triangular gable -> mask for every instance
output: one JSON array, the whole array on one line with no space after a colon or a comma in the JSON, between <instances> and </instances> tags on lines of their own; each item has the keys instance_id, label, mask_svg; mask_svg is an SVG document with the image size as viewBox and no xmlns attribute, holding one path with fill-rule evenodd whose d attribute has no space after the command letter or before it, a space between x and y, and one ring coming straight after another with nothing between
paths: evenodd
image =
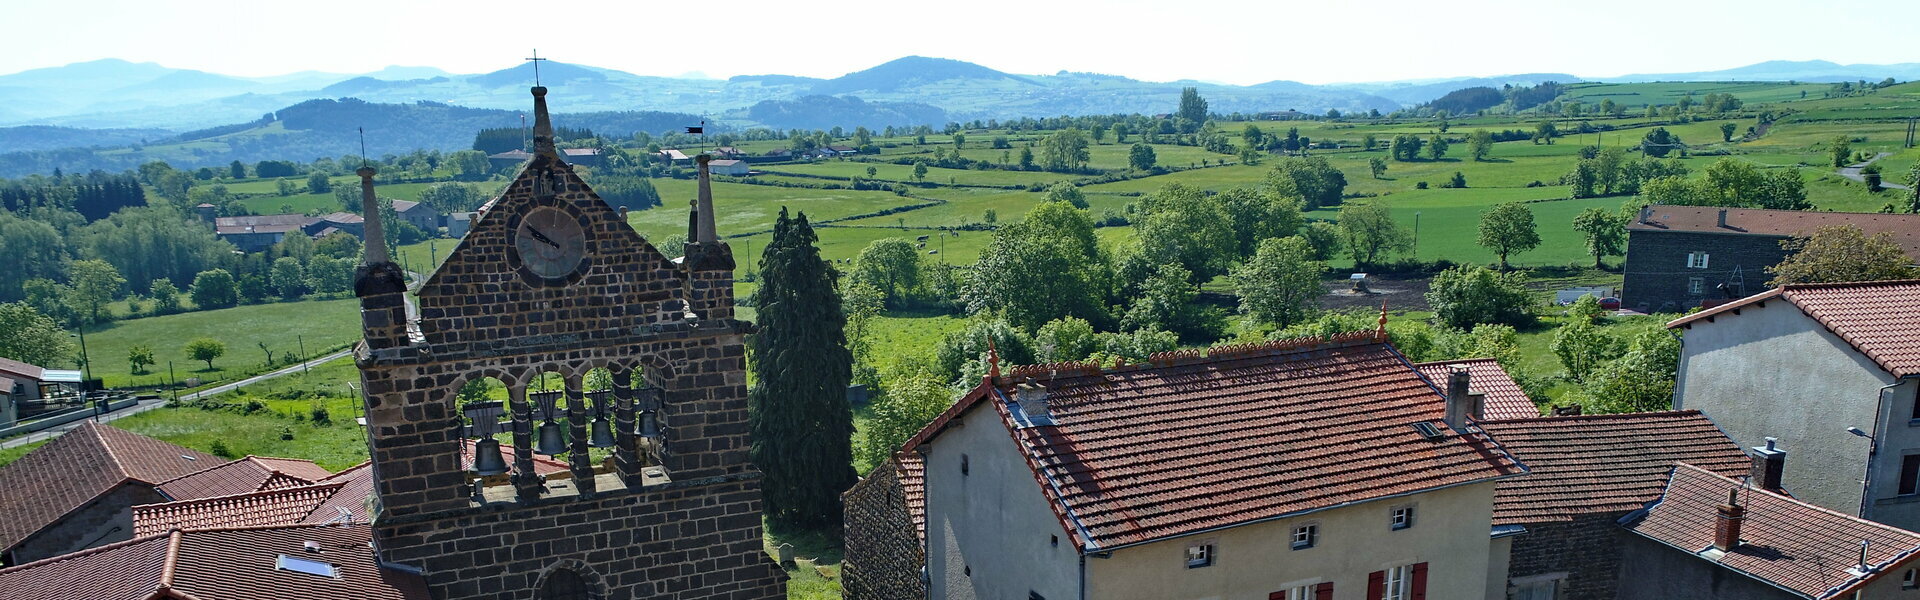
<instances>
[{"instance_id":1,"label":"triangular gable","mask_svg":"<svg viewBox=\"0 0 1920 600\"><path fill-rule=\"evenodd\" d=\"M575 173L572 166L552 155L540 154L524 165L513 181L472 222L470 230L420 289L421 331L429 343L447 342L456 331L460 342L527 335L525 330L513 332L511 324L553 323L541 331L564 334L567 327L603 329L611 323L589 323L536 315L524 320L496 313L502 306L528 310L588 299L634 305L628 314L649 314L663 310L664 302L685 300L687 282L684 272L636 232ZM544 281L527 273L512 246L521 217L540 207L556 208L577 219L585 239L582 266L564 281ZM550 196L536 190L551 190Z\"/></svg>"}]
</instances>

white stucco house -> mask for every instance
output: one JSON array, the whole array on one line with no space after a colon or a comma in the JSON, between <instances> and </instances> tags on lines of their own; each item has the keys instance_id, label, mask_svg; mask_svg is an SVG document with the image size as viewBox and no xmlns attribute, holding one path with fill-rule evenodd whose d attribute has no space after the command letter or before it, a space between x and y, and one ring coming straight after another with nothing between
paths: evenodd
<instances>
[{"instance_id":1,"label":"white stucco house","mask_svg":"<svg viewBox=\"0 0 1920 600\"><path fill-rule=\"evenodd\" d=\"M1920 281L1788 285L1673 321L1667 326L1684 331L1674 408L1701 410L1742 446L1758 446L1771 436L1800 454L1785 467L1796 498L1830 509L1907 529L1920 529Z\"/></svg>"},{"instance_id":2,"label":"white stucco house","mask_svg":"<svg viewBox=\"0 0 1920 600\"><path fill-rule=\"evenodd\" d=\"M997 362L983 382L905 444L904 451L922 459L924 488L908 491L908 505L923 500L927 597L933 600L1173 600L1504 599L1510 531L1491 527L1495 482L1525 474L1527 468L1473 425L1481 395L1425 377L1376 331L1338 336L1165 353L1142 364L1113 367L1075 363L1018 367L1002 376Z\"/></svg>"}]
</instances>

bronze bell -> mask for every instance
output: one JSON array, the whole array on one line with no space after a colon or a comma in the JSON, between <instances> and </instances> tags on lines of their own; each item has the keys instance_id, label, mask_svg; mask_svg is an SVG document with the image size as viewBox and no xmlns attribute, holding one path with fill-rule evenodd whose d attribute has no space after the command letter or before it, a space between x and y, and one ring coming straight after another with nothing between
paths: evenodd
<instances>
[{"instance_id":1,"label":"bronze bell","mask_svg":"<svg viewBox=\"0 0 1920 600\"><path fill-rule=\"evenodd\" d=\"M476 442L474 446L475 453L472 465L472 471L478 475L487 476L504 474L508 472L509 468L503 457L500 444L497 440L490 438L485 438Z\"/></svg>"},{"instance_id":2,"label":"bronze bell","mask_svg":"<svg viewBox=\"0 0 1920 600\"><path fill-rule=\"evenodd\" d=\"M640 433L641 437L649 439L659 439L661 435L656 414L654 411L644 411L641 416L641 422Z\"/></svg>"},{"instance_id":3,"label":"bronze bell","mask_svg":"<svg viewBox=\"0 0 1920 600\"><path fill-rule=\"evenodd\" d=\"M542 455L555 456L566 454L568 450L564 431L561 425L553 421L547 421L539 426L539 438L536 445L535 452Z\"/></svg>"},{"instance_id":4,"label":"bronze bell","mask_svg":"<svg viewBox=\"0 0 1920 600\"><path fill-rule=\"evenodd\" d=\"M612 426L610 421L604 417L598 417L591 422L591 433L589 443L591 447L603 448L614 446L616 442L612 433Z\"/></svg>"}]
</instances>

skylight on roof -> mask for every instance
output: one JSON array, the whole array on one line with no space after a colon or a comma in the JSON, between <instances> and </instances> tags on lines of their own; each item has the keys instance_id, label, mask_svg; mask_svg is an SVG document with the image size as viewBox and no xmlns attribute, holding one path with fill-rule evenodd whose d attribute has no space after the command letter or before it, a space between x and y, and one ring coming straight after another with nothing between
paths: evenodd
<instances>
[{"instance_id":1,"label":"skylight on roof","mask_svg":"<svg viewBox=\"0 0 1920 600\"><path fill-rule=\"evenodd\" d=\"M334 564L283 554L279 554L276 563L276 570L290 571L337 579L339 574L337 568Z\"/></svg>"}]
</instances>

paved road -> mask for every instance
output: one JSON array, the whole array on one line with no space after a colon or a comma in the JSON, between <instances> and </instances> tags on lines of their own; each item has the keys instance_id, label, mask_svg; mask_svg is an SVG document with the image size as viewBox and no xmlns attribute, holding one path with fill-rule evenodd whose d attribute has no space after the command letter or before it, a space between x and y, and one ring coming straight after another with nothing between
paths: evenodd
<instances>
[{"instance_id":1,"label":"paved road","mask_svg":"<svg viewBox=\"0 0 1920 600\"><path fill-rule=\"evenodd\" d=\"M1889 152L1880 152L1869 160L1844 167L1838 170L1838 174L1853 181L1864 183L1864 178L1860 171L1870 164L1893 154ZM1881 187L1891 189L1906 190L1910 189L1907 185L1891 182L1884 173Z\"/></svg>"},{"instance_id":2,"label":"paved road","mask_svg":"<svg viewBox=\"0 0 1920 600\"><path fill-rule=\"evenodd\" d=\"M299 364L232 383L224 384L182 396L183 400L197 399L204 396L220 394L277 377L299 372L305 367L311 367L349 355L350 349L336 352ZM6 440L0 443L0 449L10 448L54 438L81 425L83 420ZM165 398L143 401L135 406L98 416L98 422L107 422L148 411L165 405Z\"/></svg>"}]
</instances>

